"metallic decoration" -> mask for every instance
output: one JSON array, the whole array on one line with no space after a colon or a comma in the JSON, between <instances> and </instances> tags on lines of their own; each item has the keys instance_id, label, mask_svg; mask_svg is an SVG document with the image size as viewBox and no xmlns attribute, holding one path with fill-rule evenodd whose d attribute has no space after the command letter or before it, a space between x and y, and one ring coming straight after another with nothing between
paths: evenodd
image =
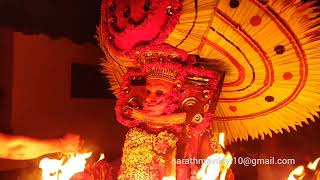
<instances>
[{"instance_id":1,"label":"metallic decoration","mask_svg":"<svg viewBox=\"0 0 320 180\"><path fill-rule=\"evenodd\" d=\"M193 117L192 122L196 124L200 124L202 122L203 118L204 117L200 114L197 114Z\"/></svg>"},{"instance_id":2,"label":"metallic decoration","mask_svg":"<svg viewBox=\"0 0 320 180\"><path fill-rule=\"evenodd\" d=\"M186 98L182 103L182 109L186 111L190 110L193 106L199 102L197 98L193 97L188 97L190 98Z\"/></svg>"}]
</instances>

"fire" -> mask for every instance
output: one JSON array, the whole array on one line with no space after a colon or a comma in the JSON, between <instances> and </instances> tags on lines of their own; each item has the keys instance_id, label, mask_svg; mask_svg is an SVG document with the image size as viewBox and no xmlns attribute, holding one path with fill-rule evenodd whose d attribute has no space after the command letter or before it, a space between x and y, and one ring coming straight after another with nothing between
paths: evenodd
<instances>
[{"instance_id":1,"label":"fire","mask_svg":"<svg viewBox=\"0 0 320 180\"><path fill-rule=\"evenodd\" d=\"M303 178L304 174L304 167L302 166L300 166L296 168L289 174L288 180L299 180Z\"/></svg>"},{"instance_id":2,"label":"fire","mask_svg":"<svg viewBox=\"0 0 320 180\"><path fill-rule=\"evenodd\" d=\"M226 177L227 172L230 167L232 163L232 156L229 152L225 154L223 153L217 153L210 155L202 165L200 170L198 171L197 175L197 179L202 180L214 180L219 178L220 180L224 180ZM219 143L224 149L224 133L220 133L219 136Z\"/></svg>"},{"instance_id":3,"label":"fire","mask_svg":"<svg viewBox=\"0 0 320 180\"><path fill-rule=\"evenodd\" d=\"M162 180L175 180L177 179L173 176L166 176L168 177L163 177Z\"/></svg>"},{"instance_id":4,"label":"fire","mask_svg":"<svg viewBox=\"0 0 320 180\"><path fill-rule=\"evenodd\" d=\"M100 161L104 159L105 159L105 155L103 154L101 154L98 161Z\"/></svg>"},{"instance_id":5,"label":"fire","mask_svg":"<svg viewBox=\"0 0 320 180\"><path fill-rule=\"evenodd\" d=\"M307 167L311 170L316 170L318 164L320 160L320 158L318 158L313 162L312 163L310 162Z\"/></svg>"},{"instance_id":6,"label":"fire","mask_svg":"<svg viewBox=\"0 0 320 180\"><path fill-rule=\"evenodd\" d=\"M304 166L300 166L296 168L292 171L291 172L288 177L288 180L302 180L306 174L305 172L305 168ZM317 170L317 166L320 160L320 158L317 158L314 162L310 162L307 167L308 168L310 172L314 172L315 171L314 175L314 179L320 179L320 177L316 177L320 175L318 175L319 170Z\"/></svg>"},{"instance_id":7,"label":"fire","mask_svg":"<svg viewBox=\"0 0 320 180\"><path fill-rule=\"evenodd\" d=\"M92 153L90 152L88 153L80 154L78 153L74 154L69 157L64 157L60 160L54 159L45 158L41 160L39 166L42 170L42 180L68 180L75 174L84 171L86 163L86 159L90 157Z\"/></svg>"},{"instance_id":8,"label":"fire","mask_svg":"<svg viewBox=\"0 0 320 180\"><path fill-rule=\"evenodd\" d=\"M224 133L219 133L219 144L224 148L225 148L224 139Z\"/></svg>"}]
</instances>

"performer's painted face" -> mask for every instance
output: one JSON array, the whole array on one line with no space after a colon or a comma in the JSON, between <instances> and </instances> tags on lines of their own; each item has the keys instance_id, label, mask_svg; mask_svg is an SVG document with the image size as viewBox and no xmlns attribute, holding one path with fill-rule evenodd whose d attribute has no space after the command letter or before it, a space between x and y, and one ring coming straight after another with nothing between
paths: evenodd
<instances>
[{"instance_id":1,"label":"performer's painted face","mask_svg":"<svg viewBox=\"0 0 320 180\"><path fill-rule=\"evenodd\" d=\"M166 107L172 102L170 99L174 85L173 83L162 80L155 79L151 79L147 81L145 96L145 100L143 103L143 111L148 114L154 116L158 116L164 114Z\"/></svg>"}]
</instances>

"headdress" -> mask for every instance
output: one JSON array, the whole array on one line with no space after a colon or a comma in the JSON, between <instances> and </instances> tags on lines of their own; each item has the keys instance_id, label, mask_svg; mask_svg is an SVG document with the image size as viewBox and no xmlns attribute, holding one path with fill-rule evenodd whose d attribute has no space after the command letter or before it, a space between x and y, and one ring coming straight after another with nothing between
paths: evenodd
<instances>
[{"instance_id":1,"label":"headdress","mask_svg":"<svg viewBox=\"0 0 320 180\"><path fill-rule=\"evenodd\" d=\"M133 127L143 122L167 126L170 126L170 129L176 132L180 132L188 125L188 134L197 135L204 132L204 130L208 128L212 119L211 113L213 113L215 109L217 100L221 87L223 79L223 73L218 72L202 68L198 68L191 65L177 63L174 59L165 61L160 60L159 56L157 62L150 61L136 69L128 70L124 77L121 85L116 107L117 120L122 124L126 126ZM170 100L171 104L168 104L165 114L159 117L155 117L149 116L141 111L145 92L146 82L149 80L155 80L155 79L169 82L173 84L174 88L170 95Z\"/></svg>"},{"instance_id":2,"label":"headdress","mask_svg":"<svg viewBox=\"0 0 320 180\"><path fill-rule=\"evenodd\" d=\"M320 47L319 8L315 5L316 1L311 1L304 3L294 0L264 0L242 1L236 0L222 1L205 0L201 1L185 0L156 0L136 1L136 4L130 4L131 1L123 2L112 0L104 0L102 4L101 22L98 30L100 45L106 55L106 59L103 63L104 71L108 76L114 93L119 96L120 85L128 69L142 67L144 57L156 53L166 56L179 57L180 61L187 62L188 55L198 55L202 58L196 62L207 67L219 65L225 73L224 82L215 115L215 119L211 125L213 132L225 132L227 143L238 140L246 140L250 137L254 139L275 133L281 133L285 130L290 132L290 127L294 129L298 126L302 126L303 122L308 123L307 118L314 120L314 116L318 116L320 97L320 73L318 69L320 65Z\"/></svg>"},{"instance_id":3,"label":"headdress","mask_svg":"<svg viewBox=\"0 0 320 180\"><path fill-rule=\"evenodd\" d=\"M177 80L178 72L177 73L174 69L170 69L164 68L160 66L153 66L147 73L147 79L158 79L168 81L173 83Z\"/></svg>"}]
</instances>

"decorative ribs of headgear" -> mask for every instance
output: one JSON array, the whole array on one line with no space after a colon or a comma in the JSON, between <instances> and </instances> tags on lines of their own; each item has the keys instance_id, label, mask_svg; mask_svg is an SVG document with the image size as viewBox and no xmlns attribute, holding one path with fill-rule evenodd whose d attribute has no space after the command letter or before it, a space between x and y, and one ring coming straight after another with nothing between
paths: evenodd
<instances>
[{"instance_id":1,"label":"decorative ribs of headgear","mask_svg":"<svg viewBox=\"0 0 320 180\"><path fill-rule=\"evenodd\" d=\"M149 72L147 74L147 79L159 79L171 82L175 82L177 78L178 72L175 71L171 69L164 68L160 66L153 66Z\"/></svg>"}]
</instances>

